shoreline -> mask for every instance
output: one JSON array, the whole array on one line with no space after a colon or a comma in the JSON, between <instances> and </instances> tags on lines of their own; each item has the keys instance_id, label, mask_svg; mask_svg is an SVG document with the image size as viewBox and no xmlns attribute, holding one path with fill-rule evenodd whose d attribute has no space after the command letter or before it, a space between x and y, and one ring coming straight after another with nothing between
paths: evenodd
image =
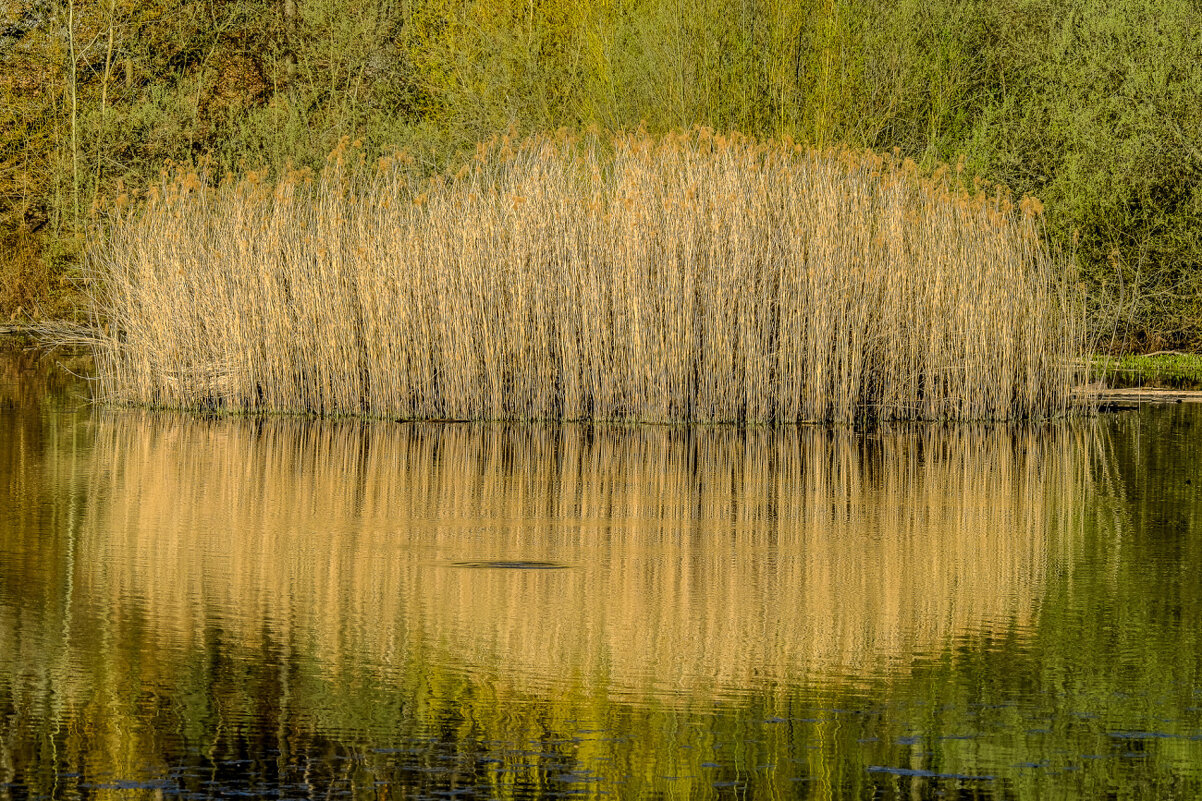
<instances>
[{"instance_id":1,"label":"shoreline","mask_svg":"<svg viewBox=\"0 0 1202 801\"><path fill-rule=\"evenodd\" d=\"M1135 409L1148 405L1160 405L1184 403L1202 403L1202 391L1152 387L1139 387L1135 388L1098 388L1093 391L1099 402L1099 412Z\"/></svg>"},{"instance_id":2,"label":"shoreline","mask_svg":"<svg viewBox=\"0 0 1202 801\"><path fill-rule=\"evenodd\" d=\"M1108 387L1096 384L1079 388L1077 392L1088 392L1096 398L1101 412L1137 409L1142 406L1184 403L1202 403L1202 390L1186 390L1155 386L1137 387ZM53 320L35 323L14 323L0 324L0 343L14 343L24 341L34 347L54 348L55 344L46 339L57 339L59 344L69 344L76 338L85 338L90 329L85 325L64 320Z\"/></svg>"},{"instance_id":3,"label":"shoreline","mask_svg":"<svg viewBox=\"0 0 1202 801\"><path fill-rule=\"evenodd\" d=\"M60 342L46 343L47 347L52 347L58 344L68 344L74 339L84 339L90 334L91 330L87 325L67 320L51 320L37 322L21 323L0 323L0 339L9 339L26 338L34 340L40 344L46 340L61 340Z\"/></svg>"}]
</instances>

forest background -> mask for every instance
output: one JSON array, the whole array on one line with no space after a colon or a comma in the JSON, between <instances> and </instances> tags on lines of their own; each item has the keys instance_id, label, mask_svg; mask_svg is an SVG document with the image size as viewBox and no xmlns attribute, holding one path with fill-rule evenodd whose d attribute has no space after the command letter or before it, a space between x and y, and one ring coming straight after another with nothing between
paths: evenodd
<instances>
[{"instance_id":1,"label":"forest background","mask_svg":"<svg viewBox=\"0 0 1202 801\"><path fill-rule=\"evenodd\" d=\"M85 238L97 210L122 193L135 197L158 179L165 164L206 161L215 173L321 166L342 139L357 140L368 158L405 147L432 173L498 131L580 128L669 130L701 125L760 136L788 136L813 145L847 144L899 151L926 165L962 161L969 176L1043 199L1049 238L1076 259L1088 294L1095 348L1109 352L1202 347L1202 0L374 0L0 0L0 319L63 317L77 313Z\"/></svg>"}]
</instances>

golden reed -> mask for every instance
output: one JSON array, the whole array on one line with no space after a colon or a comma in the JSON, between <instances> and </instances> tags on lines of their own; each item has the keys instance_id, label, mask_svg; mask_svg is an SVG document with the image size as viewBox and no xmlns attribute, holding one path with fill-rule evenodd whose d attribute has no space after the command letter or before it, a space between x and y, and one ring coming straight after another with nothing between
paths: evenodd
<instances>
[{"instance_id":1,"label":"golden reed","mask_svg":"<svg viewBox=\"0 0 1202 801\"><path fill-rule=\"evenodd\" d=\"M689 134L505 138L483 143L458 172L418 182L404 155L365 167L352 148L339 148L320 177L292 173L271 184L257 173L212 187L196 172L167 179L145 204L111 217L89 258L100 397L111 402L194 409L374 416L398 419L762 422L1047 418L1073 410L1082 344L1081 315L1064 260L1043 243L1039 202L965 189L956 169L925 174L911 161L865 151L821 150L699 129Z\"/></svg>"}]
</instances>

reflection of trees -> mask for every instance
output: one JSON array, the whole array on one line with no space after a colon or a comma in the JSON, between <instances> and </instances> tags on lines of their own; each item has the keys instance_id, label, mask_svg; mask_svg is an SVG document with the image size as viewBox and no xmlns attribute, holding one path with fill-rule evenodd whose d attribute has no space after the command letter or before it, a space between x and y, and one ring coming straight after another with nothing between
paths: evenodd
<instances>
[{"instance_id":1,"label":"reflection of trees","mask_svg":"<svg viewBox=\"0 0 1202 801\"><path fill-rule=\"evenodd\" d=\"M1191 795L1202 793L1202 743L1192 738L1199 734L1197 713L1202 697L1202 556L1202 417L1197 406L1184 405L1125 415L1116 420L1110 450L1103 491L1090 495L1083 530L1082 557L1075 561L1071 576L1050 599L1043 623L1048 641L1057 645L1042 667L1044 681L1060 680L1070 698L1086 699L1100 707L1103 696L1137 699L1138 719L1124 723L1127 728L1159 735L1108 741L1110 750L1134 751L1145 748L1170 768L1193 778ZM1074 631L1075 637L1056 636L1062 631Z\"/></svg>"},{"instance_id":2,"label":"reflection of trees","mask_svg":"<svg viewBox=\"0 0 1202 801\"><path fill-rule=\"evenodd\" d=\"M945 701L952 714L931 713L922 723L929 732L956 731L964 709L996 709L987 716L997 731L984 742L926 740L933 762L952 772L970 773L1016 759L1047 768L1016 771L1013 782L1018 798L1067 794L1082 798L1195 796L1202 793L1202 741L1197 740L1202 670L1202 572L1202 493L1197 477L1202 460L1202 417L1198 407L1186 405L1101 418L1089 443L1089 490L1065 509L1076 518L1071 553L1048 579L1029 653L1016 652L1004 638L985 636L941 661L916 666L909 677L910 686Z\"/></svg>"},{"instance_id":3,"label":"reflection of trees","mask_svg":"<svg viewBox=\"0 0 1202 801\"><path fill-rule=\"evenodd\" d=\"M78 525L86 503L83 479L91 440L87 405L77 381L52 364L65 361L78 370L80 361L65 353L48 355L0 340L0 797L4 797L4 782L16 764L38 765L53 743L43 721L64 709L56 689L69 683L73 657L70 618L74 599L75 547ZM53 780L52 771L42 778Z\"/></svg>"}]
</instances>

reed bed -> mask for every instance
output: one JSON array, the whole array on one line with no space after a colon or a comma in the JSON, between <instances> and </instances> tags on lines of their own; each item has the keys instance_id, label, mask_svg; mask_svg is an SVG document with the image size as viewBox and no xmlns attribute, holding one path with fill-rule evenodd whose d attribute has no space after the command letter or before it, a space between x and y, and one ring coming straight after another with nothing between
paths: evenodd
<instances>
[{"instance_id":1,"label":"reed bed","mask_svg":"<svg viewBox=\"0 0 1202 801\"><path fill-rule=\"evenodd\" d=\"M412 420L591 420L775 423L915 419L1015 419L1060 416L1075 409L1082 339L1081 312L1063 260L1043 243L1039 202L965 187L957 169L923 172L911 161L866 151L806 149L787 140L765 141L701 130L658 137L643 134L507 137L480 144L475 157L450 174L419 180L403 154L366 166L350 146L335 152L321 176L292 173L269 183L258 173L214 186L196 171L165 179L148 201L112 217L89 256L99 395L110 402L221 411L363 415Z\"/></svg>"}]
</instances>

